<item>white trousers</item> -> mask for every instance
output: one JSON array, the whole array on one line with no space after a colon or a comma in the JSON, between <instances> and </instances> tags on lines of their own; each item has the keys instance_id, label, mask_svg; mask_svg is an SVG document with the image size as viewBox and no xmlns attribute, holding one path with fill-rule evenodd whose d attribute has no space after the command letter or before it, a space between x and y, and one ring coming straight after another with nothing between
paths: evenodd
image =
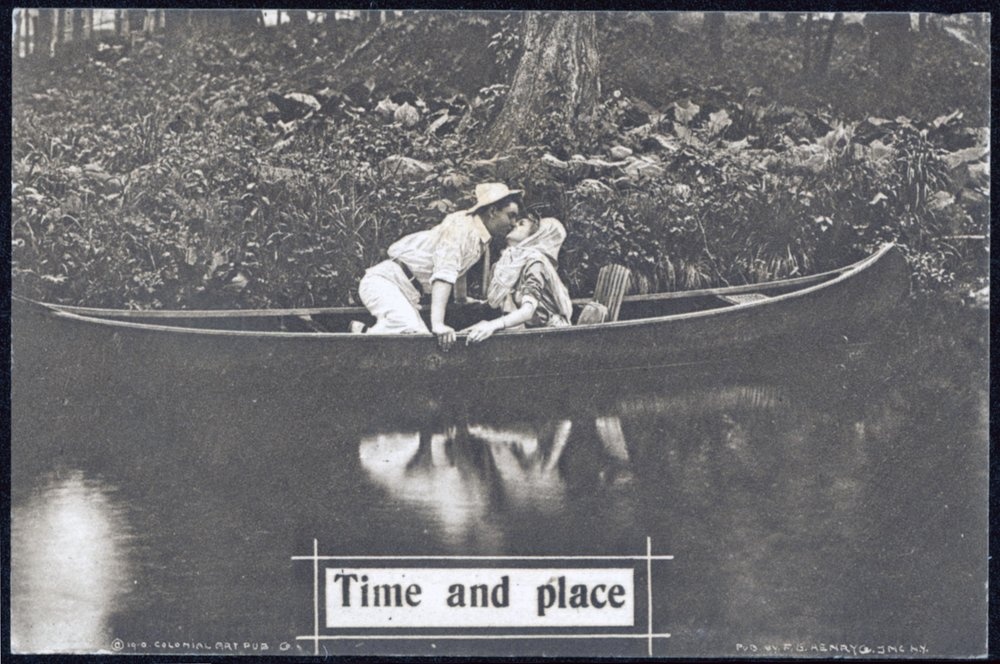
<instances>
[{"instance_id":1,"label":"white trousers","mask_svg":"<svg viewBox=\"0 0 1000 664\"><path fill-rule=\"evenodd\" d=\"M420 294L404 273L400 265L393 261L386 260L368 269L359 284L359 295L364 305L376 319L376 323L368 330L369 333L396 334L429 333L430 331L417 310Z\"/></svg>"}]
</instances>

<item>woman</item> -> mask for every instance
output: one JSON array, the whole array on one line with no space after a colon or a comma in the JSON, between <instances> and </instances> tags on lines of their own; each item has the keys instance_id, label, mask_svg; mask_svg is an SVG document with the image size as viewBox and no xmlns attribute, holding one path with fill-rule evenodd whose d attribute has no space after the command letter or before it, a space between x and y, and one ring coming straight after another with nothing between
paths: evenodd
<instances>
[{"instance_id":1,"label":"woman","mask_svg":"<svg viewBox=\"0 0 1000 664\"><path fill-rule=\"evenodd\" d=\"M491 321L481 321L468 329L467 343L479 343L501 329L523 327L561 327L570 325L572 303L568 292L556 271L559 251L566 237L566 232L562 224L555 218L544 218L540 220L520 219L506 237L508 245L494 267L488 291L488 302L491 307L504 310L504 315Z\"/></svg>"}]
</instances>

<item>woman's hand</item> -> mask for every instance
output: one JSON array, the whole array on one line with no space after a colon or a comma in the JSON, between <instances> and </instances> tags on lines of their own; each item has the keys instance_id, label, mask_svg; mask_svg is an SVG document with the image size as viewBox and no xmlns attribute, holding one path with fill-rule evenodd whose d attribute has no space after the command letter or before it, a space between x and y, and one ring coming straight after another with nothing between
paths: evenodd
<instances>
[{"instance_id":1,"label":"woman's hand","mask_svg":"<svg viewBox=\"0 0 1000 664\"><path fill-rule=\"evenodd\" d=\"M468 333L466 344L473 343L478 343L490 337L495 332L501 328L500 319L496 319L492 321L483 320L479 322L467 329Z\"/></svg>"}]
</instances>

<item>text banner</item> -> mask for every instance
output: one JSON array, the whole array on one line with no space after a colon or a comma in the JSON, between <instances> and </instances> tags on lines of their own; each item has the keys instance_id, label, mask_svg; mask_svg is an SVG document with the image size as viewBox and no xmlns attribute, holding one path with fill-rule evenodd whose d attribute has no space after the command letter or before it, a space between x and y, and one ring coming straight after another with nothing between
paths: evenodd
<instances>
[{"instance_id":1,"label":"text banner","mask_svg":"<svg viewBox=\"0 0 1000 664\"><path fill-rule=\"evenodd\" d=\"M634 570L630 568L570 568L560 569L500 568L336 568L325 568L326 628L371 627L472 627L632 626L634 622Z\"/></svg>"}]
</instances>

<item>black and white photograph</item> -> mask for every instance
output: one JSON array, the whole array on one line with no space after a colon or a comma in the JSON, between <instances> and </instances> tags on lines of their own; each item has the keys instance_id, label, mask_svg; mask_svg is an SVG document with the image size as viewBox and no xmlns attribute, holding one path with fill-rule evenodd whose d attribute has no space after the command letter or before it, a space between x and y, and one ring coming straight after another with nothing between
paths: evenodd
<instances>
[{"instance_id":1,"label":"black and white photograph","mask_svg":"<svg viewBox=\"0 0 1000 664\"><path fill-rule=\"evenodd\" d=\"M6 654L342 657L493 657L922 659L987 657L989 532L990 14L977 11L591 11L399 9L372 5L365 9L24 8L11 10L10 387L9 567L4 570Z\"/></svg>"}]
</instances>

